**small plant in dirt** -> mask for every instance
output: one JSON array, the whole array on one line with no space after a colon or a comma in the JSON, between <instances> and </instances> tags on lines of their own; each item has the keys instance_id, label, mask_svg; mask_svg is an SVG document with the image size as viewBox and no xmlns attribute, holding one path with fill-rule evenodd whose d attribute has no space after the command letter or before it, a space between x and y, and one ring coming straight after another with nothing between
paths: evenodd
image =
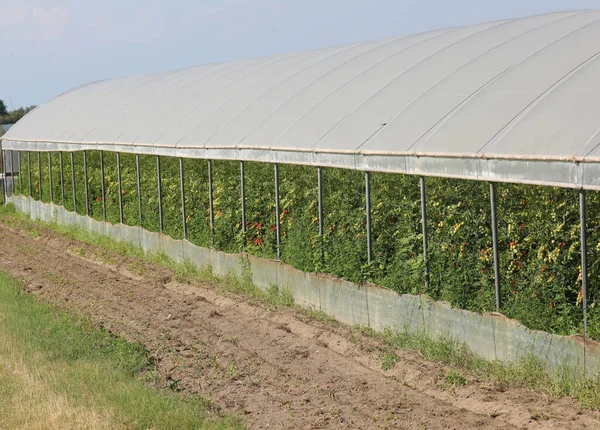
<instances>
[{"instance_id":1,"label":"small plant in dirt","mask_svg":"<svg viewBox=\"0 0 600 430\"><path fill-rule=\"evenodd\" d=\"M458 372L454 370L450 370L446 376L442 385L444 389L452 387L464 386L468 384L467 379L463 375Z\"/></svg>"},{"instance_id":2,"label":"small plant in dirt","mask_svg":"<svg viewBox=\"0 0 600 430\"><path fill-rule=\"evenodd\" d=\"M382 365L382 370L387 371L395 367L396 364L399 360L398 356L394 353L389 351L384 351L381 355L380 357Z\"/></svg>"}]
</instances>

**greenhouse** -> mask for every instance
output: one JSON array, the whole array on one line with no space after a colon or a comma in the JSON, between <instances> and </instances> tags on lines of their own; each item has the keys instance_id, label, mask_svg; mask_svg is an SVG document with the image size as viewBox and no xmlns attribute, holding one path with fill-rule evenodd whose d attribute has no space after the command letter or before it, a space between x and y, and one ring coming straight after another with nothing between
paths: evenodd
<instances>
[{"instance_id":1,"label":"greenhouse","mask_svg":"<svg viewBox=\"0 0 600 430\"><path fill-rule=\"evenodd\" d=\"M573 11L506 20L350 45L189 68L177 71L99 81L66 92L32 110L2 137L4 202L23 196L107 223L140 227L206 248L276 260L308 273L325 273L356 283L370 283L404 294L422 294L477 313L497 311L533 329L600 340L600 315L596 302L600 288L600 177L600 11Z\"/></svg>"}]
</instances>

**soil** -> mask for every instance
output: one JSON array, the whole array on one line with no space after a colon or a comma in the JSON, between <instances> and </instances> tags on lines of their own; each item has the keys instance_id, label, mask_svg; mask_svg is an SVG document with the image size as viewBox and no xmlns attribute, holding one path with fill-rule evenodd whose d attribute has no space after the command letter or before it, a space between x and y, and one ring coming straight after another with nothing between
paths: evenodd
<instances>
[{"instance_id":1,"label":"soil","mask_svg":"<svg viewBox=\"0 0 600 430\"><path fill-rule=\"evenodd\" d=\"M381 345L344 325L317 321L289 308L277 309L225 292L215 285L178 283L172 271L61 236L51 230L39 229L35 235L26 229L0 223L0 269L22 280L28 291L43 300L85 316L114 333L143 344L153 356L160 371L154 384L208 397L220 411L239 415L248 428L357 429L391 428L410 429L576 429L600 427L599 412L582 409L573 399L548 397L524 388L507 387L457 369L466 379L466 385L448 385L446 377L451 368L442 364L429 362L412 353L397 350L397 362L388 370L382 370Z\"/></svg>"}]
</instances>

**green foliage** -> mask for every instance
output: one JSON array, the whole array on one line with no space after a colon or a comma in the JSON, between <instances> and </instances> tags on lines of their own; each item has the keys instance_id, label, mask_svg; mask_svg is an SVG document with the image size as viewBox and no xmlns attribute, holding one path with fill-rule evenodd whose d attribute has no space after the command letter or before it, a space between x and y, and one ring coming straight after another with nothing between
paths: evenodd
<instances>
[{"instance_id":1,"label":"green foliage","mask_svg":"<svg viewBox=\"0 0 600 430\"><path fill-rule=\"evenodd\" d=\"M482 182L437 178L426 178L428 218L430 288L425 289L419 187L418 177L397 174L371 173L373 261L368 265L366 249L365 174L353 170L323 169L324 235L320 238L318 225L317 172L315 167L280 165L279 170L280 196L281 260L305 271L324 272L356 282L369 281L401 293L426 294L435 299L447 301L454 306L480 312L495 311L495 298L488 184ZM582 314L578 204L576 190L509 184L497 184L498 203L502 312L532 328L562 334L582 333ZM187 239L198 245L230 252L245 252L267 258L275 258L277 254L273 164L245 162L246 232L241 227L240 163L236 161L216 161L212 162L213 176L214 234L211 230L209 204L208 161L187 158L184 162ZM588 192L589 276L589 332L593 338L600 339L600 310L596 304L600 272L600 193ZM179 159L161 156L164 232L175 238L183 238ZM155 155L141 155L142 224L149 231L159 231L159 215ZM135 155L122 154L121 160L124 224L140 224ZM104 152L107 221L119 223L118 186L115 153ZM89 212L95 219L102 219L99 151L88 151ZM77 152L75 159L77 211L85 214L82 154ZM63 153L65 208L73 210L69 153ZM60 204L61 195L58 153L52 155L53 199ZM37 153L31 153L32 195L39 199ZM47 157L42 156L42 200L48 201ZM28 193L28 174L26 157L22 157L22 193Z\"/></svg>"},{"instance_id":2,"label":"green foliage","mask_svg":"<svg viewBox=\"0 0 600 430\"><path fill-rule=\"evenodd\" d=\"M13 124L20 120L23 116L35 108L36 106L23 107L10 111L8 111L4 102L0 99L0 124Z\"/></svg>"}]
</instances>

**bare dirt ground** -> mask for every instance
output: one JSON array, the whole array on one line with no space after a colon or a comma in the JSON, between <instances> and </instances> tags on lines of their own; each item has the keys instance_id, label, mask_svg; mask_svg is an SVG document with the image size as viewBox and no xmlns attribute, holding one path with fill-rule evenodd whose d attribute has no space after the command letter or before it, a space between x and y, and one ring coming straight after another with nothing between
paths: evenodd
<instances>
[{"instance_id":1,"label":"bare dirt ground","mask_svg":"<svg viewBox=\"0 0 600 430\"><path fill-rule=\"evenodd\" d=\"M582 409L572 400L546 397L527 389L507 387L461 372L469 381L465 386L447 387L444 380L450 369L443 365L425 361L416 354L398 351L399 360L391 370L383 371L375 340L356 335L347 327L312 320L289 309L273 310L240 297L222 294L215 286L177 283L171 271L130 258L108 254L105 250L60 236L50 230L41 230L37 236L0 223L0 269L24 281L28 291L43 300L86 316L115 333L144 344L156 360L160 373L158 384L209 397L223 412L239 414L249 428L303 428L500 429L575 429L600 427L600 414Z\"/></svg>"}]
</instances>

